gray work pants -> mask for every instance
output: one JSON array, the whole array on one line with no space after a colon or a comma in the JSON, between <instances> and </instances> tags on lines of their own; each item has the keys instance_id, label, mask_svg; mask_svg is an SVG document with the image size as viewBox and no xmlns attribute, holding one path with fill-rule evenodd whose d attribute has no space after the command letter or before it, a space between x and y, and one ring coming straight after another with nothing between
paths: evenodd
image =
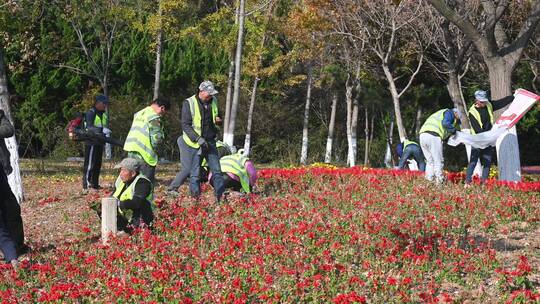
<instances>
[{"instance_id":1,"label":"gray work pants","mask_svg":"<svg viewBox=\"0 0 540 304\"><path fill-rule=\"evenodd\" d=\"M197 150L192 148L187 145L180 135L177 140L178 147L180 152L180 161L181 169L176 175L174 179L168 187L168 191L177 191L180 186L187 180L190 175L190 171L192 166L192 161L194 156L197 152Z\"/></svg>"}]
</instances>

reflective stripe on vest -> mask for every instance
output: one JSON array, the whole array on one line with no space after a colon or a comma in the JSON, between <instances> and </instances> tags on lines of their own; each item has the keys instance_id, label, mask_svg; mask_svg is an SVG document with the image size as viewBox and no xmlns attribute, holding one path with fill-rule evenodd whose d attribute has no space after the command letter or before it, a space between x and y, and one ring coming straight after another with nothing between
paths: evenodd
<instances>
[{"instance_id":1,"label":"reflective stripe on vest","mask_svg":"<svg viewBox=\"0 0 540 304\"><path fill-rule=\"evenodd\" d=\"M138 174L130 185L120 194L126 184L121 180L120 175L117 179L115 183L115 191L112 196L120 201L124 201L133 199L134 192L136 184L141 178L146 180L151 183L150 180L143 175L142 174ZM124 215L129 220L132 216L132 211L128 209L129 210L123 210L120 208L118 208L120 214ZM153 200L153 190L149 194L145 199L154 207Z\"/></svg>"},{"instance_id":2,"label":"reflective stripe on vest","mask_svg":"<svg viewBox=\"0 0 540 304\"><path fill-rule=\"evenodd\" d=\"M247 171L245 167L245 164L248 158L242 155L237 153L238 154L227 155L220 159L220 163L221 169L223 173L231 173L239 177L242 188L245 193L250 193L249 180L249 176Z\"/></svg>"},{"instance_id":3,"label":"reflective stripe on vest","mask_svg":"<svg viewBox=\"0 0 540 304\"><path fill-rule=\"evenodd\" d=\"M419 133L429 132L434 132L440 136L442 140L447 139L450 135L447 130L443 127L442 123L444 118L445 111L452 111L448 109L443 109L436 112L430 116L422 126ZM456 126L457 121L454 117L453 125Z\"/></svg>"},{"instance_id":4,"label":"reflective stripe on vest","mask_svg":"<svg viewBox=\"0 0 540 304\"><path fill-rule=\"evenodd\" d=\"M199 136L201 136L202 128L202 117L198 101L195 95L194 95L187 99L189 104L192 120L192 126L195 132ZM215 98L213 98L211 104L212 121L215 125L216 119L218 112L217 102ZM201 146L196 142L192 141L184 131L183 136L182 136L187 145L193 148L197 149Z\"/></svg>"},{"instance_id":5,"label":"reflective stripe on vest","mask_svg":"<svg viewBox=\"0 0 540 304\"><path fill-rule=\"evenodd\" d=\"M419 145L416 142L407 140L408 139L405 139L403 145L403 152L407 146L412 144Z\"/></svg>"},{"instance_id":6,"label":"reflective stripe on vest","mask_svg":"<svg viewBox=\"0 0 540 304\"><path fill-rule=\"evenodd\" d=\"M136 152L141 155L144 161L151 166L155 166L158 161L158 157L152 146L150 138L150 121L159 117L150 106L148 106L135 114L131 128L127 136L124 146L124 150L130 152Z\"/></svg>"},{"instance_id":7,"label":"reflective stripe on vest","mask_svg":"<svg viewBox=\"0 0 540 304\"><path fill-rule=\"evenodd\" d=\"M480 114L474 104L470 107L469 111L469 115L471 115L476 119L479 124L480 128L483 129L483 122L482 122ZM490 120L490 121L493 126L494 121L492 104L488 101L486 105ZM474 128L471 128L471 134L476 134Z\"/></svg>"}]
</instances>

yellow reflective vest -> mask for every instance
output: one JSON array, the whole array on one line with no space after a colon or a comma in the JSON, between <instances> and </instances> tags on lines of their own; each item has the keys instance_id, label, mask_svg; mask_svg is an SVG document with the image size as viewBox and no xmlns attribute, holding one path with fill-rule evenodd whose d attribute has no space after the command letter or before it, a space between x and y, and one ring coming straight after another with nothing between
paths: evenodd
<instances>
[{"instance_id":1,"label":"yellow reflective vest","mask_svg":"<svg viewBox=\"0 0 540 304\"><path fill-rule=\"evenodd\" d=\"M192 126L195 132L199 136L201 136L202 130L202 117L198 101L195 95L194 95L187 99L189 104L192 120ZM215 125L216 123L216 118L218 115L218 109L217 102L216 98L212 98L211 104L212 120ZM190 139L188 135L184 131L183 138L187 145L193 148L197 149L201 146L195 141L195 142Z\"/></svg>"},{"instance_id":2,"label":"yellow reflective vest","mask_svg":"<svg viewBox=\"0 0 540 304\"><path fill-rule=\"evenodd\" d=\"M107 127L108 125L109 116L107 112L103 112L102 116L101 117L96 113L93 124L94 124L94 127L101 127L99 128ZM85 123L85 129L86 127L86 121L84 121ZM92 111L91 109L90 111Z\"/></svg>"},{"instance_id":3,"label":"yellow reflective vest","mask_svg":"<svg viewBox=\"0 0 540 304\"><path fill-rule=\"evenodd\" d=\"M444 118L444 113L447 111L453 111L449 109L442 109L429 116L425 123L422 126L419 133L429 132L427 131L433 132L439 135L442 140L446 140L450 135L447 130L443 127L442 123ZM457 119L454 117L453 123L454 127L458 128Z\"/></svg>"},{"instance_id":4,"label":"yellow reflective vest","mask_svg":"<svg viewBox=\"0 0 540 304\"><path fill-rule=\"evenodd\" d=\"M120 175L117 179L115 183L115 191L112 196L121 201L132 200L133 198L135 188L137 183L140 179L144 179L151 183L151 181L142 174L138 174L130 185L122 193L121 191L125 188L125 183L121 180ZM120 208L118 208L120 214L124 215L128 220L132 217L132 210L123 210ZM154 207L153 200L153 190L152 190L145 199ZM153 189L153 187L150 188Z\"/></svg>"},{"instance_id":5,"label":"yellow reflective vest","mask_svg":"<svg viewBox=\"0 0 540 304\"><path fill-rule=\"evenodd\" d=\"M150 128L154 120L158 120L157 126L160 128L159 123L160 116L153 110L151 106L149 106L135 113L131 128L128 134L123 148L125 151L138 153L149 166L156 166L158 160L158 156L153 146L153 141L151 137L152 136ZM159 136L163 135L161 130Z\"/></svg>"},{"instance_id":6,"label":"yellow reflective vest","mask_svg":"<svg viewBox=\"0 0 540 304\"><path fill-rule=\"evenodd\" d=\"M412 144L419 145L416 142L405 139L403 143L403 152L407 146Z\"/></svg>"},{"instance_id":7,"label":"yellow reflective vest","mask_svg":"<svg viewBox=\"0 0 540 304\"><path fill-rule=\"evenodd\" d=\"M220 163L221 169L224 174L231 173L239 177L241 186L242 186L242 190L246 193L250 193L249 176L245 166L246 160L250 160L242 154L238 153L225 156L220 159Z\"/></svg>"},{"instance_id":8,"label":"yellow reflective vest","mask_svg":"<svg viewBox=\"0 0 540 304\"><path fill-rule=\"evenodd\" d=\"M469 116L473 116L476 120L481 128L483 128L483 122L482 122L480 114L474 104L470 107L469 112ZM493 125L494 121L493 112L493 107L491 103L487 102L486 106L490 119L491 124ZM471 134L476 134L476 132L473 127L472 129L471 127Z\"/></svg>"}]
</instances>

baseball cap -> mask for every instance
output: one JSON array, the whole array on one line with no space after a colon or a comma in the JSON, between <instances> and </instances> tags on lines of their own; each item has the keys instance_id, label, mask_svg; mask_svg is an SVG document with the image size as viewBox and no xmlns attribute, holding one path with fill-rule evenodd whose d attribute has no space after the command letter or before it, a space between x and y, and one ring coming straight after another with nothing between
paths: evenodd
<instances>
[{"instance_id":1,"label":"baseball cap","mask_svg":"<svg viewBox=\"0 0 540 304\"><path fill-rule=\"evenodd\" d=\"M124 168L128 170L133 171L139 172L141 164L140 164L139 160L132 158L124 158L119 164L115 165L114 169L119 169Z\"/></svg>"},{"instance_id":2,"label":"baseball cap","mask_svg":"<svg viewBox=\"0 0 540 304\"><path fill-rule=\"evenodd\" d=\"M218 92L215 88L213 83L211 81L205 80L199 85L199 89L200 91L204 91L210 94L210 95L214 95L218 94Z\"/></svg>"},{"instance_id":3,"label":"baseball cap","mask_svg":"<svg viewBox=\"0 0 540 304\"><path fill-rule=\"evenodd\" d=\"M480 101L481 102L488 102L487 93L486 91L480 90L476 90L474 94L476 100Z\"/></svg>"},{"instance_id":4,"label":"baseball cap","mask_svg":"<svg viewBox=\"0 0 540 304\"><path fill-rule=\"evenodd\" d=\"M95 101L97 102L101 102L105 104L109 104L109 100L107 96L103 95L99 94L101 95L96 95L95 97Z\"/></svg>"}]
</instances>

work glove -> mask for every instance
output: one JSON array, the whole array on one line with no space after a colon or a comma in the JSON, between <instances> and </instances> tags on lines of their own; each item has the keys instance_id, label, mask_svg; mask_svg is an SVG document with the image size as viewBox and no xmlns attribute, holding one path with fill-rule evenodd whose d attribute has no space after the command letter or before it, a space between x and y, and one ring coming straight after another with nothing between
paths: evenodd
<instances>
[{"instance_id":1,"label":"work glove","mask_svg":"<svg viewBox=\"0 0 540 304\"><path fill-rule=\"evenodd\" d=\"M109 135L113 132L108 128L104 127L102 130L103 134L108 135Z\"/></svg>"},{"instance_id":2,"label":"work glove","mask_svg":"<svg viewBox=\"0 0 540 304\"><path fill-rule=\"evenodd\" d=\"M201 147L204 149L208 149L208 144L206 140L204 138L200 137L197 140L197 142L200 146Z\"/></svg>"}]
</instances>

